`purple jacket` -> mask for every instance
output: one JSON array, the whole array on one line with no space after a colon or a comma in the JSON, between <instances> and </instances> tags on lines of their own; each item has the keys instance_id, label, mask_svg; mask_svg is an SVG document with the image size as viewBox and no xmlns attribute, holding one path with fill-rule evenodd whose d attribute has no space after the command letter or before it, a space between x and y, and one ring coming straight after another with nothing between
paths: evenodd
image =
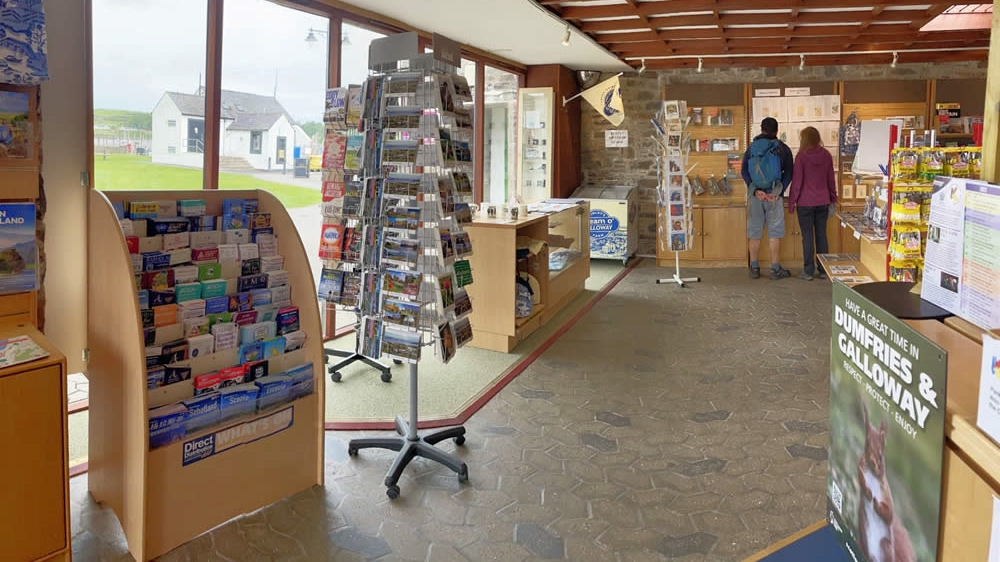
<instances>
[{"instance_id":1,"label":"purple jacket","mask_svg":"<svg viewBox=\"0 0 1000 562\"><path fill-rule=\"evenodd\" d=\"M824 147L813 147L797 153L794 163L794 171L789 193L788 202L789 210L794 206L807 207L815 207L824 206L837 202L837 189L832 156Z\"/></svg>"}]
</instances>

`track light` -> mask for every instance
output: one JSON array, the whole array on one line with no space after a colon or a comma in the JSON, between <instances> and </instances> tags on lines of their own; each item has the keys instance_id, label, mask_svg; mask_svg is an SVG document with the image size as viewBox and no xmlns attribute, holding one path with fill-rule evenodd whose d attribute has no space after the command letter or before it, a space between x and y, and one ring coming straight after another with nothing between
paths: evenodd
<instances>
[{"instance_id":1,"label":"track light","mask_svg":"<svg viewBox=\"0 0 1000 562\"><path fill-rule=\"evenodd\" d=\"M646 70L647 68L646 63L646 59L642 57L641 61L641 65L639 69L638 68L638 73L639 75L643 74Z\"/></svg>"},{"instance_id":2,"label":"track light","mask_svg":"<svg viewBox=\"0 0 1000 562\"><path fill-rule=\"evenodd\" d=\"M567 23L565 30L564 36L561 42L563 46L568 46L570 42L571 34L570 27Z\"/></svg>"},{"instance_id":3,"label":"track light","mask_svg":"<svg viewBox=\"0 0 1000 562\"><path fill-rule=\"evenodd\" d=\"M804 70L805 64L805 56L804 54L800 54L800 60L799 71Z\"/></svg>"},{"instance_id":4,"label":"track light","mask_svg":"<svg viewBox=\"0 0 1000 562\"><path fill-rule=\"evenodd\" d=\"M703 70L703 59L702 57L698 57L698 63L697 72L702 74Z\"/></svg>"},{"instance_id":5,"label":"track light","mask_svg":"<svg viewBox=\"0 0 1000 562\"><path fill-rule=\"evenodd\" d=\"M891 68L897 68L898 58L899 57L898 52L893 52L893 59L891 64Z\"/></svg>"}]
</instances>

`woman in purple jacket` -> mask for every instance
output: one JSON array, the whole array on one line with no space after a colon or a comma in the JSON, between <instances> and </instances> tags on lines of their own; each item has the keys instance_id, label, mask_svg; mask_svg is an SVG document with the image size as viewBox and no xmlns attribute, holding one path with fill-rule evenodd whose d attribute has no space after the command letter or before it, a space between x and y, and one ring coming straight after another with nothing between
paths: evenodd
<instances>
[{"instance_id":1,"label":"woman in purple jacket","mask_svg":"<svg viewBox=\"0 0 1000 562\"><path fill-rule=\"evenodd\" d=\"M837 201L837 189L832 155L823 147L818 129L811 127L801 129L799 149L794 162L794 171L787 202L789 213L797 213L802 236L804 267L799 277L804 280L811 280L816 276L822 279L827 278L821 266L817 269L815 255L829 252L826 226L827 220Z\"/></svg>"}]
</instances>

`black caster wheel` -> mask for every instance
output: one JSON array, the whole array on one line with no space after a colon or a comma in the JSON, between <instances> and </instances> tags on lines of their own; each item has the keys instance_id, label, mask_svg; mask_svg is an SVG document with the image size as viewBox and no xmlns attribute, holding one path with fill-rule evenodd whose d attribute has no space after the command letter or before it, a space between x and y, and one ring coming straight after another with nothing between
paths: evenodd
<instances>
[{"instance_id":1,"label":"black caster wheel","mask_svg":"<svg viewBox=\"0 0 1000 562\"><path fill-rule=\"evenodd\" d=\"M397 359L393 359L393 364L397 365L401 365L403 363L402 361Z\"/></svg>"},{"instance_id":2,"label":"black caster wheel","mask_svg":"<svg viewBox=\"0 0 1000 562\"><path fill-rule=\"evenodd\" d=\"M465 444L466 439L464 435L463 436L459 436L454 438L454 442L456 446L461 446Z\"/></svg>"},{"instance_id":3,"label":"black caster wheel","mask_svg":"<svg viewBox=\"0 0 1000 562\"><path fill-rule=\"evenodd\" d=\"M458 478L459 482L467 482L469 478L467 465L463 464L461 469L458 473Z\"/></svg>"},{"instance_id":4,"label":"black caster wheel","mask_svg":"<svg viewBox=\"0 0 1000 562\"><path fill-rule=\"evenodd\" d=\"M400 494L400 488L396 485L387 487L386 494L390 500L394 500L398 498Z\"/></svg>"},{"instance_id":5,"label":"black caster wheel","mask_svg":"<svg viewBox=\"0 0 1000 562\"><path fill-rule=\"evenodd\" d=\"M348 446L348 455L353 457L358 455L358 449L354 447L350 446Z\"/></svg>"},{"instance_id":6,"label":"black caster wheel","mask_svg":"<svg viewBox=\"0 0 1000 562\"><path fill-rule=\"evenodd\" d=\"M332 373L331 374L331 380L338 383L342 381L342 376L340 372L334 372Z\"/></svg>"},{"instance_id":7,"label":"black caster wheel","mask_svg":"<svg viewBox=\"0 0 1000 562\"><path fill-rule=\"evenodd\" d=\"M391 381L392 377L391 373L386 372L381 374L381 381L387 383Z\"/></svg>"}]
</instances>

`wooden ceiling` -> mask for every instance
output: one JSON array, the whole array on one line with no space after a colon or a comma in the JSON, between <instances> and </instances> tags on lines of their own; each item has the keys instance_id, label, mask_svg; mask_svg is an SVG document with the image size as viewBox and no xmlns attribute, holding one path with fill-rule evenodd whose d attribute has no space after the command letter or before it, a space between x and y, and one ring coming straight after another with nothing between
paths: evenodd
<instances>
[{"instance_id":1,"label":"wooden ceiling","mask_svg":"<svg viewBox=\"0 0 1000 562\"><path fill-rule=\"evenodd\" d=\"M660 68L789 66L892 63L896 53L897 63L987 60L990 29L920 31L923 27L947 10L954 4L919 4L911 0L538 0L542 5L634 67Z\"/></svg>"}]
</instances>

